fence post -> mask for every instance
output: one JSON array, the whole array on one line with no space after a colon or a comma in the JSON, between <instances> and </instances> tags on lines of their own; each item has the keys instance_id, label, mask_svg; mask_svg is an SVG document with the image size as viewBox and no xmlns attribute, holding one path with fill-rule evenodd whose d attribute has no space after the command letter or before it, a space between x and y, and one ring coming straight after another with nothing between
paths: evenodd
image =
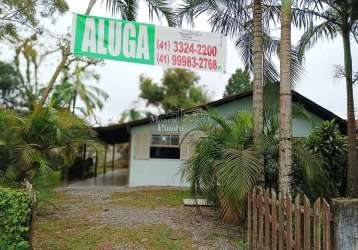
<instances>
[{"instance_id":1,"label":"fence post","mask_svg":"<svg viewBox=\"0 0 358 250\"><path fill-rule=\"evenodd\" d=\"M321 248L321 199L319 198L318 197L314 204L314 243L314 249L316 250L320 250Z\"/></svg>"},{"instance_id":2,"label":"fence post","mask_svg":"<svg viewBox=\"0 0 358 250\"><path fill-rule=\"evenodd\" d=\"M248 206L247 217L248 219L247 226L248 224L247 229L248 245L248 249L251 250L252 248L252 218L251 214L252 208L252 203L251 192L249 192L248 197Z\"/></svg>"},{"instance_id":3,"label":"fence post","mask_svg":"<svg viewBox=\"0 0 358 250\"><path fill-rule=\"evenodd\" d=\"M311 228L310 223L311 218L310 217L310 202L306 195L304 195L304 250L310 250L311 246L310 242L311 236L310 232Z\"/></svg>"},{"instance_id":4,"label":"fence post","mask_svg":"<svg viewBox=\"0 0 358 250\"><path fill-rule=\"evenodd\" d=\"M333 232L334 230L334 250L343 250L358 249L358 199L351 199L347 198L345 199L333 199L333 207L332 207L334 227Z\"/></svg>"},{"instance_id":5,"label":"fence post","mask_svg":"<svg viewBox=\"0 0 358 250\"><path fill-rule=\"evenodd\" d=\"M269 205L270 198L269 189L266 189L265 192L265 196L264 200L265 206L265 238L264 245L266 250L270 250L270 217L269 219L270 213L270 203Z\"/></svg>"},{"instance_id":6,"label":"fence post","mask_svg":"<svg viewBox=\"0 0 358 250\"><path fill-rule=\"evenodd\" d=\"M323 250L330 250L331 248L331 239L330 235L331 231L330 222L331 224L331 216L330 207L328 203L324 198L323 200L323 206L322 204L323 212Z\"/></svg>"},{"instance_id":7,"label":"fence post","mask_svg":"<svg viewBox=\"0 0 358 250\"><path fill-rule=\"evenodd\" d=\"M295 250L301 250L301 212L300 199L300 195L298 194L295 199Z\"/></svg>"},{"instance_id":8,"label":"fence post","mask_svg":"<svg viewBox=\"0 0 358 250\"><path fill-rule=\"evenodd\" d=\"M271 242L272 244L272 249L275 250L277 249L277 196L274 190L273 189L271 193L272 213L272 238Z\"/></svg>"},{"instance_id":9,"label":"fence post","mask_svg":"<svg viewBox=\"0 0 358 250\"><path fill-rule=\"evenodd\" d=\"M258 249L263 249L264 231L264 206L263 201L264 203L263 195L263 191L260 187L259 194L259 199L258 203L259 209L258 211L259 215L258 219L259 227L258 244L259 245Z\"/></svg>"},{"instance_id":10,"label":"fence post","mask_svg":"<svg viewBox=\"0 0 358 250\"><path fill-rule=\"evenodd\" d=\"M286 248L290 250L292 249L292 207L291 209L292 203L292 199L291 197L287 192L286 197L286 213L287 219L286 234L286 238L287 244Z\"/></svg>"},{"instance_id":11,"label":"fence post","mask_svg":"<svg viewBox=\"0 0 358 250\"><path fill-rule=\"evenodd\" d=\"M252 249L257 249L257 202L256 187L253 191L252 200L253 211L252 218Z\"/></svg>"},{"instance_id":12,"label":"fence post","mask_svg":"<svg viewBox=\"0 0 358 250\"><path fill-rule=\"evenodd\" d=\"M279 250L283 250L284 248L284 207L283 196L280 192L279 197L279 205L278 207L279 211L278 218L279 216L278 229L278 246Z\"/></svg>"}]
</instances>

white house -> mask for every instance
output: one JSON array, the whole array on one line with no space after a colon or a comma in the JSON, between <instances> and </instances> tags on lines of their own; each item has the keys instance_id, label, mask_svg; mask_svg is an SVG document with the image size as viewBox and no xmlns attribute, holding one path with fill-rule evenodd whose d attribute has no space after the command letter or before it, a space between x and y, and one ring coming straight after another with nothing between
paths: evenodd
<instances>
[{"instance_id":1,"label":"white house","mask_svg":"<svg viewBox=\"0 0 358 250\"><path fill-rule=\"evenodd\" d=\"M130 153L128 183L129 186L146 186L150 185L161 186L189 186L186 182L181 180L180 174L180 170L184 163L190 156L193 149L193 142L196 136L190 136L180 145L181 138L192 126L196 119L200 119L197 113L198 110L202 110L210 107L221 113L241 111L251 111L252 105L252 90L205 104L201 106L177 112L166 114L153 118L146 118L122 124L94 128L98 135L99 139L108 144L124 143L128 142L130 145ZM293 120L293 137L306 137L312 130L316 126L322 121L335 119L341 131L345 133L346 122L342 119L334 114L296 92L293 91L293 101L303 106L311 117L311 121L296 119Z\"/></svg>"}]
</instances>

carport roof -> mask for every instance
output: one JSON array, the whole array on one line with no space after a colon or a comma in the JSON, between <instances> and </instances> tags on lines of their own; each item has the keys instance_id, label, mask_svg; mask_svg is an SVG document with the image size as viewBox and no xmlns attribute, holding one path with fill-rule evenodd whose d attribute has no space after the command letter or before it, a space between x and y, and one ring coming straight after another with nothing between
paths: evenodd
<instances>
[{"instance_id":1,"label":"carport roof","mask_svg":"<svg viewBox=\"0 0 358 250\"><path fill-rule=\"evenodd\" d=\"M95 127L93 128L97 135L100 140L108 144L124 143L130 141L130 129L134 127L150 123L155 119L149 117L125 123L110 125L102 127ZM335 119L341 132L346 134L346 121L333 113L295 91L292 91L292 95L293 101L300 104L308 111L316 115L324 120L330 120ZM241 93L229 96L206 104L183 110L181 112L188 114L192 113L200 109L204 110L210 107L215 107L243 98L247 97L252 95L252 91L246 91ZM157 118L161 120L173 118L177 116L179 112L172 112L165 114L159 115Z\"/></svg>"}]
</instances>

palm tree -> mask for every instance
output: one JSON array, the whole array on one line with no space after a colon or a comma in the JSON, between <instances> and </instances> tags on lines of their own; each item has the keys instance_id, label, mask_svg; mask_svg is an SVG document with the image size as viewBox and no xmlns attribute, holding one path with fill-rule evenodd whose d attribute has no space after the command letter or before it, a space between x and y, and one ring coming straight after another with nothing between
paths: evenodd
<instances>
[{"instance_id":1,"label":"palm tree","mask_svg":"<svg viewBox=\"0 0 358 250\"><path fill-rule=\"evenodd\" d=\"M244 219L245 211L245 200L248 192L256 185L258 175L262 172L258 154L254 147L252 135L253 124L252 117L249 113L243 112L234 113L224 116L212 110L203 113L203 119L196 119L197 125L183 137L201 135L201 139L199 139L195 145L195 151L192 157L184 165L182 171L182 177L191 183L191 187L193 194L202 194L209 200L220 205L224 219Z\"/></svg>"},{"instance_id":2,"label":"palm tree","mask_svg":"<svg viewBox=\"0 0 358 250\"><path fill-rule=\"evenodd\" d=\"M68 166L75 153L78 146L84 143L92 143L94 138L89 127L82 120L66 110L49 107L44 107L36 106L33 112L23 115L4 109L0 109L0 154L1 158L0 167L0 171L4 172L4 176L16 181L22 181L26 178L30 178L49 171L51 166L57 166L60 162L54 160L60 158L66 167Z\"/></svg>"},{"instance_id":3,"label":"palm tree","mask_svg":"<svg viewBox=\"0 0 358 250\"><path fill-rule=\"evenodd\" d=\"M305 51L315 45L318 40L322 38L333 39L339 34L342 38L343 42L344 62L344 75L346 79L347 103L347 112L348 120L347 125L348 139L348 155L347 184L347 195L357 197L358 195L358 169L356 133L353 92L352 62L351 47L350 42L352 35L358 43L358 17L354 12L354 5L357 9L357 4L347 0L306 0L295 10L294 21L299 25L306 27L306 31L302 36L299 42L299 50L302 57Z\"/></svg>"},{"instance_id":4,"label":"palm tree","mask_svg":"<svg viewBox=\"0 0 358 250\"><path fill-rule=\"evenodd\" d=\"M253 51L250 56L250 58L246 58L244 61L252 65L247 65L251 71L253 67L253 102L254 136L256 143L263 133L263 73L264 55L263 48L262 5L261 0L254 0L252 5L246 0L235 1L231 0L227 1L218 0L212 1L205 1L185 0L183 6L179 9L180 23L184 17L185 18L192 23L194 18L202 13L207 12L210 16L210 22L213 30L216 31L233 36L238 36L248 29L253 32L253 50L252 47L252 35L250 35L250 42L244 45L244 52L248 48ZM238 47L249 40L239 40L236 44ZM242 53L244 57L247 51ZM253 65L251 63L253 57Z\"/></svg>"},{"instance_id":5,"label":"palm tree","mask_svg":"<svg viewBox=\"0 0 358 250\"><path fill-rule=\"evenodd\" d=\"M257 146L260 140L263 135L264 120L263 111L263 91L264 87L263 76L263 40L262 17L262 11L261 0L253 0L253 34L254 44L253 49L254 59L253 90L253 111L254 141ZM261 158L259 154L262 166L264 164L262 156ZM264 180L264 171L261 175L262 180Z\"/></svg>"},{"instance_id":6,"label":"palm tree","mask_svg":"<svg viewBox=\"0 0 358 250\"><path fill-rule=\"evenodd\" d=\"M190 183L192 193L202 195L212 202L221 206L223 218L233 219L233 213L241 219L245 218L245 200L249 191L260 181L261 173L265 171L265 186L270 187L277 187L278 175L279 135L279 102L278 98L279 92L277 84L273 87L265 85L264 104L264 132L257 148L253 142L253 122L251 114L245 112L241 112L222 115L210 109L203 113L202 119L197 119L194 128L186 133L183 140L188 136L192 138L199 137L196 141L194 151L190 159L182 166L182 177ZM300 142L296 142L294 146L293 154L296 160L296 164L300 167L299 182L295 178L296 183L303 183L303 186L298 186L293 190L303 190L307 185L311 186L316 183L323 182L322 186L315 194L309 193L310 197L315 198L316 193L325 189L327 182L322 181L325 176L320 167L321 162L319 158ZM293 107L293 116L298 119L310 119L308 115L300 105L296 104ZM263 155L265 164L263 169L259 157L259 153Z\"/></svg>"},{"instance_id":7,"label":"palm tree","mask_svg":"<svg viewBox=\"0 0 358 250\"><path fill-rule=\"evenodd\" d=\"M120 17L125 20L131 21L135 21L138 15L140 0L106 0L106 9L114 15L120 14ZM144 0L148 7L149 11L149 17L152 18L155 14L160 20L162 16L164 16L169 26L176 26L176 20L175 16L172 12L167 0ZM70 47L68 43L62 50L62 58L59 63L54 72L42 96L40 101L40 105L43 105L46 101L50 93L53 89L56 81L63 68L64 68L68 60L70 51ZM86 15L89 15L97 0L91 0L86 11Z\"/></svg>"},{"instance_id":8,"label":"palm tree","mask_svg":"<svg viewBox=\"0 0 358 250\"><path fill-rule=\"evenodd\" d=\"M207 13L210 17L209 21L213 30L235 38L235 44L239 51L246 68L248 68L254 77L253 84L253 95L254 137L256 142L262 136L263 126L263 84L269 82L277 82L279 77L277 70L271 58L274 54L279 56L280 48L280 40L273 38L269 35L269 26L270 22L277 22L280 14L280 6L275 3L278 1L270 0L254 0L253 4L249 1L243 0L239 1L235 0L221 0L205 1L185 0L183 5L179 10L179 24L185 18L189 23L193 23L194 18L203 13ZM292 50L291 57L292 68L291 77L294 81L298 81L303 70L296 50Z\"/></svg>"},{"instance_id":9,"label":"palm tree","mask_svg":"<svg viewBox=\"0 0 358 250\"><path fill-rule=\"evenodd\" d=\"M71 110L74 115L77 102L78 96L85 106L85 109L80 109L86 116L93 115L95 108L101 109L103 108L104 102L108 97L108 94L97 86L85 84L84 81L91 80L99 81L99 75L92 71L87 68L92 65L96 65L96 62L87 62L86 64L82 65L78 59L72 73L67 71L70 69L64 69L64 77L61 84L55 86L55 89L52 97L51 102L56 103L63 107L67 106L69 110Z\"/></svg>"},{"instance_id":10,"label":"palm tree","mask_svg":"<svg viewBox=\"0 0 358 250\"><path fill-rule=\"evenodd\" d=\"M291 38L291 0L281 0L281 32L280 75L280 110L279 143L279 191L285 194L289 192L290 186L290 176L292 169L292 146L291 142L292 138L292 99L291 92L292 94L291 79Z\"/></svg>"}]
</instances>

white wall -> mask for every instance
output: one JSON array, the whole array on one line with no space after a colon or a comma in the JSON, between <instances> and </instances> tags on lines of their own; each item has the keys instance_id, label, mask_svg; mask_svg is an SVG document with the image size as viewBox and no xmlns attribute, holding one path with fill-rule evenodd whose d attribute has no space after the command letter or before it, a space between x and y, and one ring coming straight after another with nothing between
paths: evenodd
<instances>
[{"instance_id":1,"label":"white wall","mask_svg":"<svg viewBox=\"0 0 358 250\"><path fill-rule=\"evenodd\" d=\"M130 167L129 186L152 186L150 185L159 186L189 186L189 184L181 181L180 173L180 169L184 161L172 159L149 159L145 160L145 159L132 160Z\"/></svg>"},{"instance_id":2,"label":"white wall","mask_svg":"<svg viewBox=\"0 0 358 250\"><path fill-rule=\"evenodd\" d=\"M149 185L162 186L189 186L189 183L181 181L180 171L185 161L177 159L136 159L134 156L134 143L131 141L131 149L129 175L129 186L145 186ZM164 124L164 127L161 127L157 124L151 123L135 127L131 129L131 137L133 140L135 133L147 133L151 134L165 128L169 129L169 131L174 131L176 127L183 129L184 132L191 128L193 124L189 122L184 122L180 124L170 122L169 124ZM296 119L293 120L293 137L306 137L312 130L314 126L319 124L322 120L312 113L308 112L312 118L312 121ZM252 104L251 96L250 98L245 98L225 104L216 108L216 110L222 113L240 111L249 111Z\"/></svg>"},{"instance_id":3,"label":"white wall","mask_svg":"<svg viewBox=\"0 0 358 250\"><path fill-rule=\"evenodd\" d=\"M187 187L189 184L181 181L181 176L180 171L185 161L177 159L136 159L134 156L134 144L135 143L131 142L130 160L129 177L129 186L183 186ZM158 126L155 124L148 124L136 127L131 129L131 138L134 138L133 134L146 132L150 133L158 131Z\"/></svg>"}]
</instances>

